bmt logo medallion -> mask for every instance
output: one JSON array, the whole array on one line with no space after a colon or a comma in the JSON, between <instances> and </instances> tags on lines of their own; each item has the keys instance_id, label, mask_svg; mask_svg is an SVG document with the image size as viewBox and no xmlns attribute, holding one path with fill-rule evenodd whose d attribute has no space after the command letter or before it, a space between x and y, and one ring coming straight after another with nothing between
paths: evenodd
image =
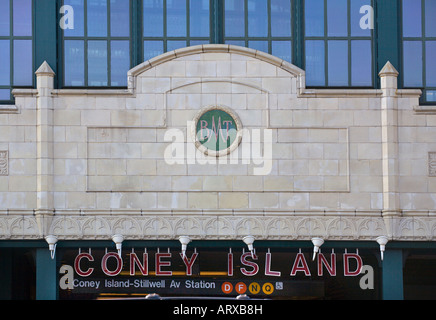
<instances>
[{"instance_id":1,"label":"bmt logo medallion","mask_svg":"<svg viewBox=\"0 0 436 320\"><path fill-rule=\"evenodd\" d=\"M234 149L238 147L242 139L242 124L238 117L231 109L220 106L213 106L202 109L194 120L195 124L194 128L195 130L195 146L206 155L219 157L230 154Z\"/></svg>"}]
</instances>

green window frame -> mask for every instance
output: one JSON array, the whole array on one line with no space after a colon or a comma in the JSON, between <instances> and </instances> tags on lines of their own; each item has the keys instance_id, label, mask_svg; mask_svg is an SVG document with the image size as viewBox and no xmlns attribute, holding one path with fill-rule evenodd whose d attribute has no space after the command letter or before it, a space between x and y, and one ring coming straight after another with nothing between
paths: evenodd
<instances>
[{"instance_id":1,"label":"green window frame","mask_svg":"<svg viewBox=\"0 0 436 320\"><path fill-rule=\"evenodd\" d=\"M277 56L282 59L292 63L293 59L294 35L294 20L295 15L294 0L283 1L277 0L224 0L222 3L223 7L222 28L222 43L242 46L262 51ZM275 28L272 22L275 19L281 19L280 28Z\"/></svg>"},{"instance_id":2,"label":"green window frame","mask_svg":"<svg viewBox=\"0 0 436 320\"><path fill-rule=\"evenodd\" d=\"M374 29L369 29L365 32L359 32L357 25L360 21L357 17L363 18L356 0L341 0L347 4L346 13L342 16L346 15L346 19L342 18L342 27L338 28L336 19L340 20L341 14L333 9L333 3L338 1L318 0L314 2L322 12L318 12L318 16L313 15L314 10L307 10L309 0L304 0L303 8L304 12L303 43L303 67L306 71L307 87L373 88L375 84L375 73ZM361 0L359 5L369 5L374 8L373 0L367 1ZM343 55L333 54L335 49ZM320 25L313 24L314 21L321 21ZM363 64L362 59L370 60ZM347 61L347 65L343 66L343 61ZM365 79L361 81L360 77L364 75ZM332 15L328 16L331 8ZM311 52L318 52L312 56ZM315 31L318 26L319 31Z\"/></svg>"},{"instance_id":3,"label":"green window frame","mask_svg":"<svg viewBox=\"0 0 436 320\"><path fill-rule=\"evenodd\" d=\"M430 103L434 104L436 100L436 23L434 18L436 6L436 0L415 0L413 4L421 7L412 12L408 6L410 2L403 0L401 5L402 17L402 28L401 32L402 38L402 67L403 71L402 84L404 88L419 88L423 90L423 94L421 98L421 103Z\"/></svg>"},{"instance_id":4,"label":"green window frame","mask_svg":"<svg viewBox=\"0 0 436 320\"><path fill-rule=\"evenodd\" d=\"M124 26L126 30L124 34L116 34L119 32L115 27L111 29L111 23L117 19L112 19L112 15L117 14L117 9L111 0L106 0L105 7L103 10L89 10L94 3L99 3L91 0L62 0L62 6L71 5L74 9L74 28L71 33L67 27L62 29L61 49L62 53L63 72L62 87L92 87L97 88L101 87L124 88L127 86L127 72L132 66L132 10L131 1L128 1L128 20ZM93 18L102 23L89 24L89 20ZM118 58L121 62L122 66L114 64ZM74 60L74 64L67 60L70 58ZM101 68L94 68L97 64ZM80 3L83 5L78 5L74 3ZM81 11L75 10L82 9Z\"/></svg>"},{"instance_id":5,"label":"green window frame","mask_svg":"<svg viewBox=\"0 0 436 320\"><path fill-rule=\"evenodd\" d=\"M35 82L33 73L35 69L34 66L34 19L33 15L34 9L34 0L22 1L3 0L0 15L1 22L0 23L0 55L3 60L7 54L7 61L1 61L0 66L0 104L10 104L15 102L12 93L13 88L30 88L34 87ZM18 12L13 12L20 7L31 11ZM29 8L20 5L24 4L31 6Z\"/></svg>"},{"instance_id":6,"label":"green window frame","mask_svg":"<svg viewBox=\"0 0 436 320\"><path fill-rule=\"evenodd\" d=\"M190 46L213 43L213 25L215 0L141 0L142 24L141 26L143 61L145 61L160 54L180 48ZM193 19L195 10L197 15L198 19Z\"/></svg>"}]
</instances>

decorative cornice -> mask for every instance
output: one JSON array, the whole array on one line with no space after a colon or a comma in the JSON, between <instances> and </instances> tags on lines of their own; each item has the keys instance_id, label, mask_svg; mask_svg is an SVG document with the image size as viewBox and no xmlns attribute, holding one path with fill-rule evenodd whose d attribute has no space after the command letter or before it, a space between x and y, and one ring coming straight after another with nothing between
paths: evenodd
<instances>
[{"instance_id":1,"label":"decorative cornice","mask_svg":"<svg viewBox=\"0 0 436 320\"><path fill-rule=\"evenodd\" d=\"M122 234L127 240L173 240L182 235L189 235L192 239L201 240L235 240L247 235L252 235L261 240L310 240L313 236L320 237L327 241L372 241L380 235L387 235L391 240L402 241L436 241L436 219L428 213L418 216L414 214L402 217L394 217L384 218L371 212L366 215L328 215L262 214L240 214L236 215L229 213L221 215L205 214L201 215L177 214L164 213L160 214L138 214L133 210L128 214L113 215L102 211L90 213L64 211L46 220L47 224L44 228L36 215L21 215L16 212L0 212L0 240L17 239L26 240L39 239L48 234L56 235L60 240L109 240L115 234Z\"/></svg>"}]
</instances>

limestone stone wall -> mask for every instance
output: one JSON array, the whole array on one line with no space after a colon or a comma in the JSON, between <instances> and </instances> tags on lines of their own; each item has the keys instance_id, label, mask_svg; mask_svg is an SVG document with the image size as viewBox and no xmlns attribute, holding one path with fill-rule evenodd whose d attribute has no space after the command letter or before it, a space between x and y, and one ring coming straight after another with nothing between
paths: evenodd
<instances>
[{"instance_id":1,"label":"limestone stone wall","mask_svg":"<svg viewBox=\"0 0 436 320\"><path fill-rule=\"evenodd\" d=\"M37 72L38 87L30 90L15 89L16 106L0 106L0 238L35 238L51 233L66 239L107 238L117 232L136 239L153 238L171 238L184 234L203 239L227 238L231 239L250 234L266 239L305 239L315 235L330 239L347 239L366 240L382 235L397 239L431 239L435 237L436 221L432 218L436 211L436 115L434 106L419 106L420 90L397 90L398 73L389 62L381 72L381 90L306 89L304 71L275 57L250 49L224 45L204 45L176 50L150 60L128 71L128 90L53 89L53 72L45 62ZM167 162L165 156L172 145L187 153L190 147L190 129L188 125L205 106L220 106L230 109L239 117L244 129L242 144L233 152L242 158L235 162L204 164L182 158L175 164ZM271 165L266 175L254 173L267 163L252 151L258 138L263 155L271 147ZM180 133L183 140L175 144L171 132ZM251 146L248 158L243 156L243 145ZM270 133L272 145L267 146L265 132Z\"/></svg>"}]
</instances>

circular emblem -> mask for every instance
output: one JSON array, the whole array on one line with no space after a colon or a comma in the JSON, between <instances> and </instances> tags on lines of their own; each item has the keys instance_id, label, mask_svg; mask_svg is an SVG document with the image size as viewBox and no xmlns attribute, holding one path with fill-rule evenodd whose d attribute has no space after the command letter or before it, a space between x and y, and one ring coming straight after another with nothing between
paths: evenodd
<instances>
[{"instance_id":1,"label":"circular emblem","mask_svg":"<svg viewBox=\"0 0 436 320\"><path fill-rule=\"evenodd\" d=\"M219 157L227 155L240 145L242 138L242 126L238 116L230 109L222 106L213 106L202 109L195 119L195 126L194 131L196 147L206 155Z\"/></svg>"}]
</instances>

